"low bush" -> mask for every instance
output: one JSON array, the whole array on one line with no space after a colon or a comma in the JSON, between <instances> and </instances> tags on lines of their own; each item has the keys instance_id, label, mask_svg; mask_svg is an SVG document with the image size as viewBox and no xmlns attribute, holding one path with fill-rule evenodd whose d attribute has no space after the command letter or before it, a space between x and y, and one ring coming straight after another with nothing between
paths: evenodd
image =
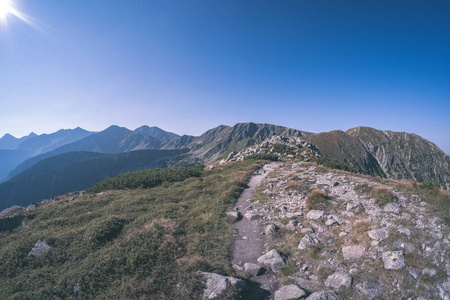
<instances>
[{"instance_id":1,"label":"low bush","mask_svg":"<svg viewBox=\"0 0 450 300\"><path fill-rule=\"evenodd\" d=\"M198 177L202 175L204 166L200 165L199 166L174 168L168 169L155 169L139 171L127 173L99 182L87 190L88 193L97 193L108 190L146 189L151 188L159 185L165 182L179 182L191 177Z\"/></svg>"},{"instance_id":2,"label":"low bush","mask_svg":"<svg viewBox=\"0 0 450 300\"><path fill-rule=\"evenodd\" d=\"M329 157L324 157L326 158L319 158L317 159L317 163L326 167L332 168L333 169L337 169L356 173L357 172L355 168L345 163Z\"/></svg>"},{"instance_id":3,"label":"low bush","mask_svg":"<svg viewBox=\"0 0 450 300\"><path fill-rule=\"evenodd\" d=\"M310 210L315 209L325 209L328 199L329 198L325 192L319 189L314 189L308 196L306 200L306 209Z\"/></svg>"},{"instance_id":4,"label":"low bush","mask_svg":"<svg viewBox=\"0 0 450 300\"><path fill-rule=\"evenodd\" d=\"M372 198L374 198L376 203L380 206L384 206L389 203L395 202L397 201L397 197L394 192L393 192L389 189L385 187L378 187L374 189L373 189L370 194Z\"/></svg>"}]
</instances>

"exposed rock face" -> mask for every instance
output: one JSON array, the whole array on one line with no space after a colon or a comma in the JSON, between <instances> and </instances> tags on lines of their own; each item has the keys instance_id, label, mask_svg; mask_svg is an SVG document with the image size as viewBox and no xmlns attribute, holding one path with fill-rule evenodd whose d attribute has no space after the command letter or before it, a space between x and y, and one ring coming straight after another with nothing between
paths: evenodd
<instances>
[{"instance_id":1,"label":"exposed rock face","mask_svg":"<svg viewBox=\"0 0 450 300\"><path fill-rule=\"evenodd\" d=\"M286 285L288 286L284 286L277 291L275 293L275 300L287 300L300 299L306 296L306 292L300 288L296 285Z\"/></svg>"},{"instance_id":2,"label":"exposed rock face","mask_svg":"<svg viewBox=\"0 0 450 300\"><path fill-rule=\"evenodd\" d=\"M450 157L434 144L418 135L402 132L382 131L367 127L357 127L345 131L334 131L317 134L307 137L310 142L318 147L322 156L332 158L354 167L359 173L398 179L413 179L420 182L431 180L439 182L442 188L450 189Z\"/></svg>"},{"instance_id":3,"label":"exposed rock face","mask_svg":"<svg viewBox=\"0 0 450 300\"><path fill-rule=\"evenodd\" d=\"M272 250L258 258L257 261L260 264L270 266L273 272L278 272L281 268L285 266L286 264L278 251L274 249L272 249Z\"/></svg>"},{"instance_id":4,"label":"exposed rock face","mask_svg":"<svg viewBox=\"0 0 450 300\"><path fill-rule=\"evenodd\" d=\"M0 218L0 232L3 232L10 231L21 226L22 222L20 217L17 215L13 216L4 217Z\"/></svg>"},{"instance_id":5,"label":"exposed rock face","mask_svg":"<svg viewBox=\"0 0 450 300\"><path fill-rule=\"evenodd\" d=\"M35 245L31 250L28 255L28 257L40 257L52 248L43 240L38 240L35 244Z\"/></svg>"},{"instance_id":6,"label":"exposed rock face","mask_svg":"<svg viewBox=\"0 0 450 300\"><path fill-rule=\"evenodd\" d=\"M242 280L231 277L223 276L218 274L205 272L200 272L200 275L205 279L206 283L206 287L204 291L202 299L213 299L219 295L227 288L227 284L234 286L242 291L246 289L246 282Z\"/></svg>"},{"instance_id":7,"label":"exposed rock face","mask_svg":"<svg viewBox=\"0 0 450 300\"><path fill-rule=\"evenodd\" d=\"M430 180L439 182L443 187L450 188L450 157L446 154L434 144L427 140L415 134L402 132L382 131L366 127L358 127L347 130L346 133L357 138L362 143L369 153L375 157L379 165L387 176L397 179L410 178L420 182Z\"/></svg>"}]
</instances>

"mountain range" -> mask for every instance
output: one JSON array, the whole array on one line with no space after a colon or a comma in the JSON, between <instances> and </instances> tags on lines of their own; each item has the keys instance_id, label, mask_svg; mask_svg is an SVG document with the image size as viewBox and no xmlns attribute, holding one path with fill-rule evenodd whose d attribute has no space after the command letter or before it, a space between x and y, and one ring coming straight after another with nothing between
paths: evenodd
<instances>
[{"instance_id":1,"label":"mountain range","mask_svg":"<svg viewBox=\"0 0 450 300\"><path fill-rule=\"evenodd\" d=\"M105 157L97 154L110 154L133 153L139 150L181 150L170 155L170 162L166 166L206 164L225 158L232 152L238 152L248 147L261 142L272 136L282 136L297 137L308 141L317 147L322 155L353 167L358 173L397 179L412 179L418 181L436 181L444 188L450 188L450 157L434 144L415 134L387 131L382 131L367 127L357 127L344 131L333 131L316 134L286 127L268 124L240 123L233 126L222 125L207 131L200 136L178 135L155 127L143 126L133 131L123 127L112 126L100 132L91 132L78 128L71 130L61 130L52 134L37 135L33 134L23 138L17 139L8 134L0 139L0 164L1 168L0 177L6 177L5 182L0 184L0 209L18 203L24 204L65 193L82 189L89 186L76 184L77 180L66 175L71 169L81 176L83 167L96 164L96 160L109 161L112 165L116 161L114 156ZM100 170L92 179L89 184L125 172L139 169L134 158L124 164L115 172L104 172ZM33 188L22 189L40 177L45 178L36 189L52 186L47 193L33 193ZM145 167L159 166L156 162ZM50 185L44 181L53 181ZM63 165L64 172L60 171Z\"/></svg>"}]
</instances>

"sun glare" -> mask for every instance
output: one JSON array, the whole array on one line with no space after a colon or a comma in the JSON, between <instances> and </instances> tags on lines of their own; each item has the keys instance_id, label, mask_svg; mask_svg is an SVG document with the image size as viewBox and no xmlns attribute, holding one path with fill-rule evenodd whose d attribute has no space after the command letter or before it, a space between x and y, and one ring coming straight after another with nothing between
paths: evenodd
<instances>
[{"instance_id":1,"label":"sun glare","mask_svg":"<svg viewBox=\"0 0 450 300\"><path fill-rule=\"evenodd\" d=\"M14 4L14 0L0 0L0 27L4 27L5 30L8 26L8 20L7 20L9 15L13 16L19 19L29 25L33 27L37 27L37 25L33 19L25 14L21 12L17 9L16 8Z\"/></svg>"},{"instance_id":2,"label":"sun glare","mask_svg":"<svg viewBox=\"0 0 450 300\"><path fill-rule=\"evenodd\" d=\"M5 19L7 16L7 15L11 13L13 9L11 5L11 0L0 0L0 17L1 19Z\"/></svg>"}]
</instances>

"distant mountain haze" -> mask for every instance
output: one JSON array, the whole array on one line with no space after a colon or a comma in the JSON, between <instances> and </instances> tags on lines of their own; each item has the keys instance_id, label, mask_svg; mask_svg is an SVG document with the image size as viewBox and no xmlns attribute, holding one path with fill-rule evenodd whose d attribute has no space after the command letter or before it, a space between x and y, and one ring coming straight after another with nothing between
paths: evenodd
<instances>
[{"instance_id":1,"label":"distant mountain haze","mask_svg":"<svg viewBox=\"0 0 450 300\"><path fill-rule=\"evenodd\" d=\"M41 161L6 182L0 184L0 211L5 208L15 205L25 206L31 203L70 192L84 190L90 187L96 183L105 179L113 177L126 172L156 168L165 168L177 165L177 163L188 150L141 150L122 153L111 154L107 154L88 152L73 152L61 154Z\"/></svg>"}]
</instances>

